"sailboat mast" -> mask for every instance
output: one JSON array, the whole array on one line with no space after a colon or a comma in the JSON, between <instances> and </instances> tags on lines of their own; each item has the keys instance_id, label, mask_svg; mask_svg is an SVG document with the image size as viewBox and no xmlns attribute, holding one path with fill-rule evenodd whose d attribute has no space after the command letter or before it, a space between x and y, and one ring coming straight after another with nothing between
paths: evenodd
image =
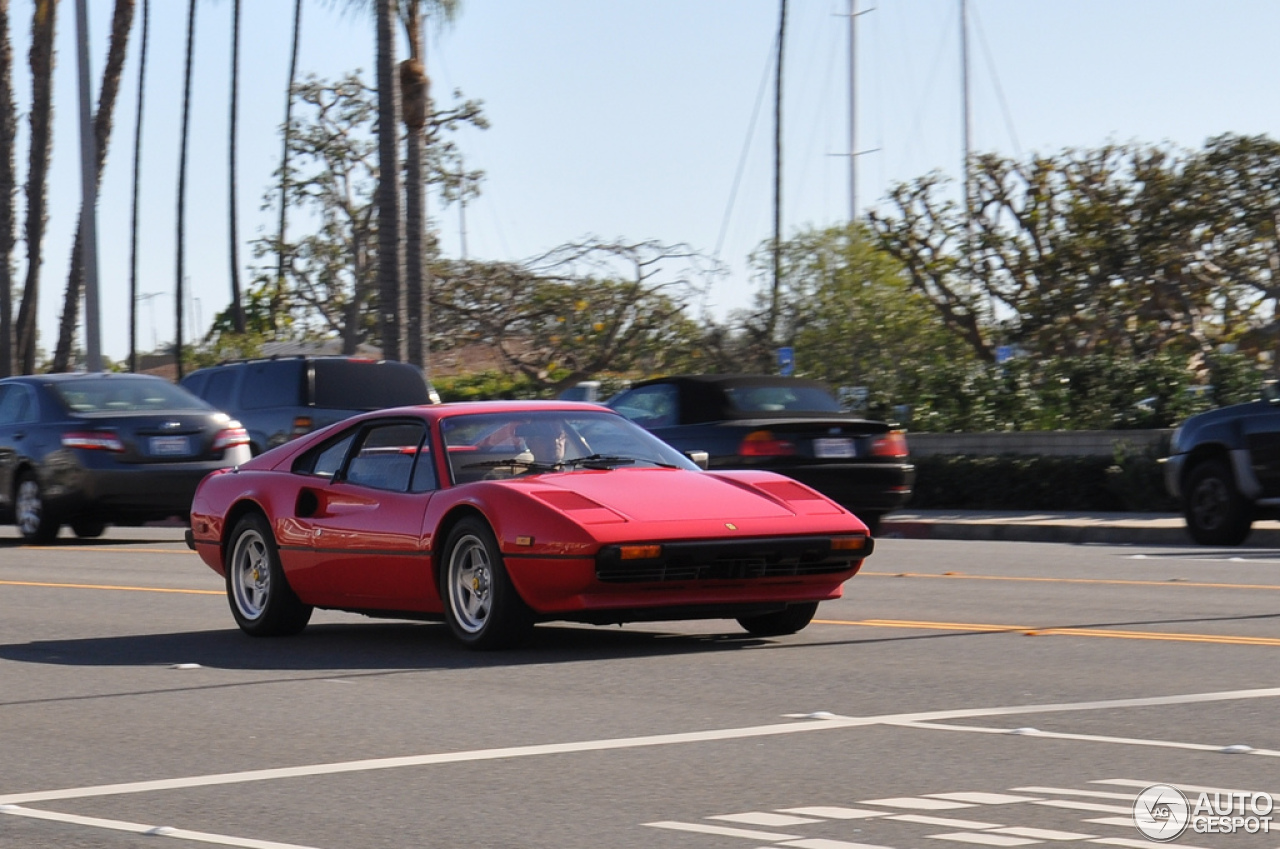
<instances>
[{"instance_id":1,"label":"sailboat mast","mask_svg":"<svg viewBox=\"0 0 1280 849\"><path fill-rule=\"evenodd\" d=\"M971 143L969 62L967 28L967 0L959 0L962 96L963 128L963 168L964 190L964 213L967 232L972 210L971 200L970 167Z\"/></svg>"}]
</instances>

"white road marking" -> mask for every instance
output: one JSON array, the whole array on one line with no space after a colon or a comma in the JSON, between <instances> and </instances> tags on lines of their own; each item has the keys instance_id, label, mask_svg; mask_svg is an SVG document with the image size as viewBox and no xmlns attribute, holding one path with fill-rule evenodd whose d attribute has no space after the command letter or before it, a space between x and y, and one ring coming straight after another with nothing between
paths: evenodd
<instances>
[{"instance_id":1,"label":"white road marking","mask_svg":"<svg viewBox=\"0 0 1280 849\"><path fill-rule=\"evenodd\" d=\"M891 798L868 800L860 800L859 804L876 805L886 807L919 810L947 810L974 807L971 804L919 797L895 797Z\"/></svg>"},{"instance_id":2,"label":"white road marking","mask_svg":"<svg viewBox=\"0 0 1280 849\"><path fill-rule=\"evenodd\" d=\"M842 717L713 730L428 754L244 771L12 794L0 797L0 805L96 797L357 772L572 753L594 752L657 746L722 741L880 725L913 726L951 730L965 730L956 726L930 726L926 723L969 718L1191 704L1280 697L1280 687L1069 703L1018 705L858 717ZM1113 743L1121 739L1047 734L1065 739L1094 739ZM1280 752L1256 751L1250 754L1280 756ZM1142 745L1174 745L1135 740ZM1191 744L1181 748L1200 748Z\"/></svg>"},{"instance_id":3,"label":"white road marking","mask_svg":"<svg viewBox=\"0 0 1280 849\"><path fill-rule=\"evenodd\" d=\"M1049 841L1081 840L1092 839L1095 835L1036 828L1021 827L997 828L994 833L1011 835Z\"/></svg>"},{"instance_id":4,"label":"white road marking","mask_svg":"<svg viewBox=\"0 0 1280 849\"><path fill-rule=\"evenodd\" d=\"M1136 824L1131 814L1129 817L1112 817L1090 818L1082 821L1093 824L1100 824L1130 828L1136 828Z\"/></svg>"},{"instance_id":5,"label":"white road marking","mask_svg":"<svg viewBox=\"0 0 1280 849\"><path fill-rule=\"evenodd\" d=\"M834 806L811 806L780 809L779 812L838 820L849 820L885 816L887 812Z\"/></svg>"},{"instance_id":6,"label":"white road marking","mask_svg":"<svg viewBox=\"0 0 1280 849\"><path fill-rule=\"evenodd\" d=\"M980 792L956 792L954 793L939 793L923 794L928 797L977 804L1006 804L1020 802L1037 801L1031 797L1004 794Z\"/></svg>"},{"instance_id":7,"label":"white road marking","mask_svg":"<svg viewBox=\"0 0 1280 849\"><path fill-rule=\"evenodd\" d=\"M38 810L12 805L2 805L0 813L66 824L86 826L149 836L159 836L225 846L240 847L244 849L316 849L305 846L185 830L175 828Z\"/></svg>"},{"instance_id":8,"label":"white road marking","mask_svg":"<svg viewBox=\"0 0 1280 849\"><path fill-rule=\"evenodd\" d=\"M991 823L962 819L913 814L899 814L888 817L886 819L947 828L980 830L1001 828L1002 824Z\"/></svg>"},{"instance_id":9,"label":"white road marking","mask_svg":"<svg viewBox=\"0 0 1280 849\"><path fill-rule=\"evenodd\" d=\"M1182 791L1197 794L1201 792L1212 793L1240 793L1251 794L1258 791L1254 789L1245 790L1222 787L1212 787L1196 785L1174 784L1167 782L1132 780L1126 779L1091 780L1090 783L1141 788L1145 788L1155 784L1164 783ZM1280 796L1280 792L1270 792L1272 798Z\"/></svg>"},{"instance_id":10,"label":"white road marking","mask_svg":"<svg viewBox=\"0 0 1280 849\"><path fill-rule=\"evenodd\" d=\"M1088 842L1104 845L1131 847L1131 849L1151 849L1153 843L1148 840L1143 840L1120 838L1098 838ZM1188 846L1179 842L1176 846L1180 849L1201 849L1201 847Z\"/></svg>"},{"instance_id":11,"label":"white road marking","mask_svg":"<svg viewBox=\"0 0 1280 849\"><path fill-rule=\"evenodd\" d=\"M954 832L941 834L927 835L928 838L982 845L1004 847L1031 845L1041 842L1031 839L987 833Z\"/></svg>"},{"instance_id":12,"label":"white road marking","mask_svg":"<svg viewBox=\"0 0 1280 849\"><path fill-rule=\"evenodd\" d=\"M892 848L874 845L819 838L806 838L787 842L780 845L800 849L890 849Z\"/></svg>"},{"instance_id":13,"label":"white road marking","mask_svg":"<svg viewBox=\"0 0 1280 849\"><path fill-rule=\"evenodd\" d=\"M1033 736L1041 738L1165 748L1221 753L1223 747L1219 744L1203 744L1135 738L1113 737L1108 736L1039 731ZM929 722L908 721L893 724L904 727L931 730L992 734L1006 734L1011 733L1006 729L976 726L967 726ZM1244 754L1268 757L1280 757L1280 750L1254 749Z\"/></svg>"},{"instance_id":14,"label":"white road marking","mask_svg":"<svg viewBox=\"0 0 1280 849\"><path fill-rule=\"evenodd\" d=\"M1134 801L1136 794L1113 793L1102 791L1076 790L1078 789L1047 787L1034 786L1026 787L1011 788L1017 791L1055 795L1080 796L1082 797ZM1151 783L1139 785L1143 787L1150 786ZM1090 782L1094 784L1103 782Z\"/></svg>"},{"instance_id":15,"label":"white road marking","mask_svg":"<svg viewBox=\"0 0 1280 849\"><path fill-rule=\"evenodd\" d=\"M708 819L719 820L747 825L753 825L771 827L785 827L822 822L824 820L807 817L794 816L765 812L745 812L745 813L709 816Z\"/></svg>"},{"instance_id":16,"label":"white road marking","mask_svg":"<svg viewBox=\"0 0 1280 849\"><path fill-rule=\"evenodd\" d=\"M1132 814L1132 805L1124 807L1072 800L1044 800L1033 804L1051 807L1075 810L1117 814Z\"/></svg>"},{"instance_id":17,"label":"white road marking","mask_svg":"<svg viewBox=\"0 0 1280 849\"><path fill-rule=\"evenodd\" d=\"M735 837L776 842L780 841L802 839L801 835L786 834L756 831L697 823L689 823L673 821L661 821L642 824L651 827L721 836Z\"/></svg>"}]
</instances>

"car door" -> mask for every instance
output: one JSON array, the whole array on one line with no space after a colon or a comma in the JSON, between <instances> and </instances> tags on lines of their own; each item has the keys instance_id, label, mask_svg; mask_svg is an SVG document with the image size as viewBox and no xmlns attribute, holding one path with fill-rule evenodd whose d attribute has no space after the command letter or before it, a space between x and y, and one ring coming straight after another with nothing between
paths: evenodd
<instances>
[{"instance_id":1,"label":"car door","mask_svg":"<svg viewBox=\"0 0 1280 849\"><path fill-rule=\"evenodd\" d=\"M31 388L21 383L0 384L0 507L6 514L12 511L16 471L29 452L34 436L31 429L35 421L36 401Z\"/></svg>"},{"instance_id":2,"label":"car door","mask_svg":"<svg viewBox=\"0 0 1280 849\"><path fill-rule=\"evenodd\" d=\"M1280 402L1260 403L1241 423L1253 470L1262 488L1262 498L1280 497Z\"/></svg>"},{"instance_id":3,"label":"car door","mask_svg":"<svg viewBox=\"0 0 1280 849\"><path fill-rule=\"evenodd\" d=\"M429 554L423 534L423 518L430 499L437 486L426 438L426 425L419 419L391 419L369 422L355 430L340 467L326 483L320 475L316 485L305 488L299 497L296 526L306 540L305 562L300 579L307 590L301 594L334 606L373 610L426 610L435 594L432 587Z\"/></svg>"}]
</instances>

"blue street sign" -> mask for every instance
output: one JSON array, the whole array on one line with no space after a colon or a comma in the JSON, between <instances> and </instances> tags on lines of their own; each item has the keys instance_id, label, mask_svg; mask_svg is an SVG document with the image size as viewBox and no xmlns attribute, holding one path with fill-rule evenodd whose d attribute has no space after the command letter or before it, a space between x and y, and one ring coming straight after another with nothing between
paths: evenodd
<instances>
[{"instance_id":1,"label":"blue street sign","mask_svg":"<svg viewBox=\"0 0 1280 849\"><path fill-rule=\"evenodd\" d=\"M778 348L778 358L779 374L786 376L791 376L794 371L794 352L793 348L788 346Z\"/></svg>"}]
</instances>

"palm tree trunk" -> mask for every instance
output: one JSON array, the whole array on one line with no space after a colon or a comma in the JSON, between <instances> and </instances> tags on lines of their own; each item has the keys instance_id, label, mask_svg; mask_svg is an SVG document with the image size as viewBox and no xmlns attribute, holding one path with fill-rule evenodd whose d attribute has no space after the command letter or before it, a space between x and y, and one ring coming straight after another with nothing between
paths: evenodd
<instances>
[{"instance_id":1,"label":"palm tree trunk","mask_svg":"<svg viewBox=\"0 0 1280 849\"><path fill-rule=\"evenodd\" d=\"M376 13L379 173L377 193L378 221L378 249L379 331L383 358L390 360L402 360L400 331L401 327L402 261L402 224L400 212L400 176L397 152L397 140L399 101L397 88L394 38L395 0L377 0Z\"/></svg>"},{"instance_id":2,"label":"palm tree trunk","mask_svg":"<svg viewBox=\"0 0 1280 849\"><path fill-rule=\"evenodd\" d=\"M107 62L104 68L98 107L94 120L96 181L101 184L113 122L113 114L122 76L136 0L116 0L112 24ZM51 372L65 372L70 368L71 351L79 314L79 307L85 284L85 271L83 257L82 233L78 224L74 242L59 332Z\"/></svg>"},{"instance_id":3,"label":"palm tree trunk","mask_svg":"<svg viewBox=\"0 0 1280 849\"><path fill-rule=\"evenodd\" d=\"M191 89L194 37L194 29L197 0L189 1L184 80L183 109L180 142L180 155L176 220L175 343L174 352L178 379L183 378L183 343L185 254L184 252L186 179L189 138Z\"/></svg>"},{"instance_id":4,"label":"palm tree trunk","mask_svg":"<svg viewBox=\"0 0 1280 849\"><path fill-rule=\"evenodd\" d=\"M28 57L32 76L31 132L28 161L26 238L27 248L27 271L22 300L18 316L15 353L22 373L33 374L35 370L40 269L42 262L42 244L47 221L47 181L51 149L52 97L52 75L55 59L54 40L56 25L57 0L34 0L31 45Z\"/></svg>"},{"instance_id":5,"label":"palm tree trunk","mask_svg":"<svg viewBox=\"0 0 1280 849\"><path fill-rule=\"evenodd\" d=\"M9 0L0 0L0 377L10 376L13 370L12 257L15 244L15 205L16 175L14 141L16 137L17 121L12 84L13 53L9 35Z\"/></svg>"},{"instance_id":6,"label":"palm tree trunk","mask_svg":"<svg viewBox=\"0 0 1280 849\"><path fill-rule=\"evenodd\" d=\"M417 0L403 7L402 18L408 38L410 56L400 66L401 97L406 135L405 197L406 201L405 278L405 301L406 352L408 361L421 367L424 362L424 336L427 330L424 320L425 280L425 205L424 138L428 106L428 81L423 60L422 23Z\"/></svg>"},{"instance_id":7,"label":"palm tree trunk","mask_svg":"<svg viewBox=\"0 0 1280 849\"><path fill-rule=\"evenodd\" d=\"M237 199L237 138L240 32L241 0L233 0L233 23L231 69L228 156L229 182L229 255L233 326L236 334L245 333L245 316L242 302L239 269Z\"/></svg>"},{"instance_id":8,"label":"palm tree trunk","mask_svg":"<svg viewBox=\"0 0 1280 849\"><path fill-rule=\"evenodd\" d=\"M278 242L278 260L276 289L269 303L270 321L272 329L278 329L278 315L282 308L286 277L287 255L286 243L291 133L292 110L299 52L302 0L295 0L293 30L284 126L282 162L280 170L280 200Z\"/></svg>"},{"instance_id":9,"label":"palm tree trunk","mask_svg":"<svg viewBox=\"0 0 1280 849\"><path fill-rule=\"evenodd\" d=\"M138 254L139 183L146 63L149 44L149 0L143 0L142 28L138 77L133 164L132 201L130 239L130 329L129 370L136 373L138 369L137 352Z\"/></svg>"}]
</instances>

